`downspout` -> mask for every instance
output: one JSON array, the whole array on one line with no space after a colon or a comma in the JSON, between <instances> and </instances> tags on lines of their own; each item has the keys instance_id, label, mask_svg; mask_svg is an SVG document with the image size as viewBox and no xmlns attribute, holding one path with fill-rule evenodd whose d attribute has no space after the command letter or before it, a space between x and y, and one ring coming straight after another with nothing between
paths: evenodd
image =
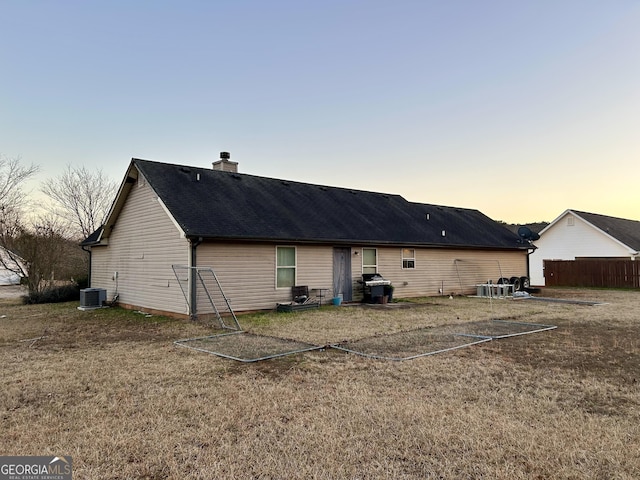
<instances>
[{"instance_id":1,"label":"downspout","mask_svg":"<svg viewBox=\"0 0 640 480\"><path fill-rule=\"evenodd\" d=\"M196 252L197 248L203 241L202 236L197 238L189 238L190 246L189 267L189 283L188 287L189 293L189 313L191 320L197 320L197 273L196 269L197 265L197 257Z\"/></svg>"},{"instance_id":2,"label":"downspout","mask_svg":"<svg viewBox=\"0 0 640 480\"><path fill-rule=\"evenodd\" d=\"M527 270L526 275L529 280L530 281L531 281L530 268L530 255L535 252L536 249L537 251L537 247L535 245L531 244L531 245L527 252L527 266L526 264Z\"/></svg>"},{"instance_id":3,"label":"downspout","mask_svg":"<svg viewBox=\"0 0 640 480\"><path fill-rule=\"evenodd\" d=\"M81 246L82 250L88 253L89 257L88 274L87 283L87 287L91 287L91 282L92 262L92 256L91 249L87 249L85 246Z\"/></svg>"}]
</instances>

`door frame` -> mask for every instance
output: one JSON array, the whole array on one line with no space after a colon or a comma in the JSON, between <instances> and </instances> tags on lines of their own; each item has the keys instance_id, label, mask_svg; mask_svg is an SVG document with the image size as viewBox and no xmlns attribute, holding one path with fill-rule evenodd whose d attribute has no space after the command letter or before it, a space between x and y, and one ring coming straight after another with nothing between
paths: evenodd
<instances>
[{"instance_id":1,"label":"door frame","mask_svg":"<svg viewBox=\"0 0 640 480\"><path fill-rule=\"evenodd\" d=\"M353 300L353 288L352 265L351 259L352 257L352 252L351 247L333 247L333 295L337 296L342 293L343 301L347 302Z\"/></svg>"}]
</instances>

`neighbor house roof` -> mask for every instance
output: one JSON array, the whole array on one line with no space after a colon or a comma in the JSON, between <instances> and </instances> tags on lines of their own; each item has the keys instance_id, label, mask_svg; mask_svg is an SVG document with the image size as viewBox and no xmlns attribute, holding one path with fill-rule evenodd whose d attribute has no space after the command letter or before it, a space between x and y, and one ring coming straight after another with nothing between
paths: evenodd
<instances>
[{"instance_id":1,"label":"neighbor house roof","mask_svg":"<svg viewBox=\"0 0 640 480\"><path fill-rule=\"evenodd\" d=\"M631 220L614 217L592 213L569 209L562 214L551 224L546 229L568 214L572 214L578 216L587 222L631 249L636 251L640 251L640 221Z\"/></svg>"},{"instance_id":2,"label":"neighbor house roof","mask_svg":"<svg viewBox=\"0 0 640 480\"><path fill-rule=\"evenodd\" d=\"M137 159L133 159L123 186L135 181L136 171L140 172L163 203L168 211L187 237L209 239L350 244L397 244L512 249L526 248L516 234L476 210L409 202L398 195L327 186ZM107 236L117 216L117 200L102 234L91 236L94 243ZM119 196L127 194L122 187Z\"/></svg>"}]
</instances>

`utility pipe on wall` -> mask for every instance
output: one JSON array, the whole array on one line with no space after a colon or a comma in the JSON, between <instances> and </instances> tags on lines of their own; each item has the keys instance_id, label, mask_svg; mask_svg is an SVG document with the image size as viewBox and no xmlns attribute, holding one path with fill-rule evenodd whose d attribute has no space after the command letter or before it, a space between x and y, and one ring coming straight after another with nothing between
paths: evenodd
<instances>
[{"instance_id":1,"label":"utility pipe on wall","mask_svg":"<svg viewBox=\"0 0 640 480\"><path fill-rule=\"evenodd\" d=\"M197 317L197 273L195 268L189 268L189 283L188 287L189 293L189 306L188 304L190 318L194 321ZM189 238L190 248L189 267L197 267L197 258L196 251L198 246L202 243L203 239L201 236L197 238Z\"/></svg>"}]
</instances>

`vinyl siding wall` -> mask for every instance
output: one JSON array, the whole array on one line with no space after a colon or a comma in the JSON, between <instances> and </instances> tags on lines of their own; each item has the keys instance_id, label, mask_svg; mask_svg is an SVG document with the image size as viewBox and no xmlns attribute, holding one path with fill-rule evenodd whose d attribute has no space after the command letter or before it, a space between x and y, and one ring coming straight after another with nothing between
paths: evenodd
<instances>
[{"instance_id":1,"label":"vinyl siding wall","mask_svg":"<svg viewBox=\"0 0 640 480\"><path fill-rule=\"evenodd\" d=\"M444 293L475 293L475 283L483 283L490 279L495 282L501 274L505 277L526 275L527 263L526 252L513 252L431 249L416 249L416 269L402 269L402 247L382 247L377 249L378 257L378 272L391 281L395 288L394 294L395 298L438 295L444 284ZM276 244L221 243L202 243L197 250L197 262L199 267L212 267L235 311L273 309L278 302L287 302L291 300L291 288L276 289ZM333 246L322 246L297 245L296 249L297 263L296 284L309 286L312 295L317 295L316 288L324 288L327 302L333 295ZM362 247L352 247L352 269L354 300L362 299L362 285L358 283L362 274ZM206 300L199 296L199 312L206 311Z\"/></svg>"},{"instance_id":2,"label":"vinyl siding wall","mask_svg":"<svg viewBox=\"0 0 640 480\"><path fill-rule=\"evenodd\" d=\"M500 277L525 276L527 272L527 256L525 251L492 251L415 248L415 269L403 269L402 249L397 247L378 248L378 273L392 282L394 289L393 296L397 298L420 296L433 296L441 294L473 294L476 290L475 284L485 283L489 280L496 282ZM357 261L358 267L361 272L361 262Z\"/></svg>"},{"instance_id":3,"label":"vinyl siding wall","mask_svg":"<svg viewBox=\"0 0 640 480\"><path fill-rule=\"evenodd\" d=\"M213 268L226 296L230 301L233 309L238 311L272 309L279 303L291 301L291 288L276 288L276 244L222 243L204 243L197 248L197 262L199 267L209 267ZM296 285L307 285L310 289L319 288L331 288L333 280L332 272L333 252L332 247L304 246L296 247ZM199 311L206 309L205 300L199 295ZM279 246L292 246L288 244L279 244ZM314 296L318 292L310 291Z\"/></svg>"},{"instance_id":4,"label":"vinyl siding wall","mask_svg":"<svg viewBox=\"0 0 640 480\"><path fill-rule=\"evenodd\" d=\"M530 257L531 279L531 285L544 286L545 282L543 267L544 260L574 260L578 257L624 257L629 258L631 254L630 250L612 238L604 232L596 228L575 215L568 214L561 218L547 230L543 232L540 239L534 242L537 249Z\"/></svg>"},{"instance_id":5,"label":"vinyl siding wall","mask_svg":"<svg viewBox=\"0 0 640 480\"><path fill-rule=\"evenodd\" d=\"M172 264L187 265L189 257L189 242L184 238L142 176L140 180L133 186L106 246L92 247L92 287L106 288L109 301L118 292L120 303L146 309L183 314L188 314L186 302L171 268ZM113 276L117 272L117 281Z\"/></svg>"}]
</instances>

